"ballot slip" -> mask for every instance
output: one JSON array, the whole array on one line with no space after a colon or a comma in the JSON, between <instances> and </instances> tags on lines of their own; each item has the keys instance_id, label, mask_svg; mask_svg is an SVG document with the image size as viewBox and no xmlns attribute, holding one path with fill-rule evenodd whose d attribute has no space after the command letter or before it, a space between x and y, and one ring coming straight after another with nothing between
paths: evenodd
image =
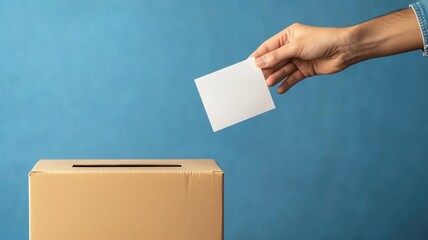
<instances>
[{"instance_id":1,"label":"ballot slip","mask_svg":"<svg viewBox=\"0 0 428 240\"><path fill-rule=\"evenodd\" d=\"M199 78L195 79L195 82L212 128L215 132L258 115L266 112L275 108L273 100L261 70L254 65L254 58L250 58L243 61L217 71Z\"/></svg>"}]
</instances>

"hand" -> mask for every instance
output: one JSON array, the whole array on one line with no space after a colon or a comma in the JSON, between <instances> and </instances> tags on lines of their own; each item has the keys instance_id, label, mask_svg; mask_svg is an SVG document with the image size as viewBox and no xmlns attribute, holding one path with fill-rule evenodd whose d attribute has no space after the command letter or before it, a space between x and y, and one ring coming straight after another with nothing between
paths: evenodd
<instances>
[{"instance_id":1,"label":"hand","mask_svg":"<svg viewBox=\"0 0 428 240\"><path fill-rule=\"evenodd\" d=\"M351 27L341 28L325 28L308 26L300 24L293 24L263 43L251 56L255 57L255 64L262 69L268 86L273 86L282 81L277 91L281 94L297 83L305 78L320 74L329 74L338 72L356 63L373 58L386 56L424 48L422 33L416 17L413 10L409 8L386 15Z\"/></svg>"},{"instance_id":2,"label":"hand","mask_svg":"<svg viewBox=\"0 0 428 240\"><path fill-rule=\"evenodd\" d=\"M300 24L293 24L263 43L251 56L255 57L255 64L262 69L268 86L273 86L282 81L277 91L281 94L285 92L294 85L305 78L320 74L329 74L338 72L348 67L346 60L346 46L348 46L347 38L349 30L348 28L324 28L308 26Z\"/></svg>"}]
</instances>

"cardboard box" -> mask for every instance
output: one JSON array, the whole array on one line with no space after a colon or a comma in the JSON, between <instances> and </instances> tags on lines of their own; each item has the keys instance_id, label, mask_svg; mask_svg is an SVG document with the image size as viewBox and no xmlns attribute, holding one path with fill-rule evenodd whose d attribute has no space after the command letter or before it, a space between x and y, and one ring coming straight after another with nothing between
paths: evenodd
<instances>
[{"instance_id":1,"label":"cardboard box","mask_svg":"<svg viewBox=\"0 0 428 240\"><path fill-rule=\"evenodd\" d=\"M214 160L40 160L29 173L30 240L94 240L98 239L107 240L111 239L130 240L173 240L218 240L223 239L223 173Z\"/></svg>"}]
</instances>

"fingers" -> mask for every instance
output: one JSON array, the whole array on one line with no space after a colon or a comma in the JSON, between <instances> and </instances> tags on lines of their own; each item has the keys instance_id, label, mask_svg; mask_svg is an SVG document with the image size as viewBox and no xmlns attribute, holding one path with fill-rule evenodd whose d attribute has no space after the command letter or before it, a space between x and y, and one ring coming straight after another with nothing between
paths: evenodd
<instances>
[{"instance_id":1,"label":"fingers","mask_svg":"<svg viewBox=\"0 0 428 240\"><path fill-rule=\"evenodd\" d=\"M266 80L266 82L268 86L273 86L283 80L292 73L296 71L297 69L296 65L292 62L288 62L282 67L276 71L271 74Z\"/></svg>"},{"instance_id":2,"label":"fingers","mask_svg":"<svg viewBox=\"0 0 428 240\"><path fill-rule=\"evenodd\" d=\"M296 45L290 43L276 49L256 58L255 61L256 66L260 68L268 68L274 66L280 62L283 61L287 61L292 58L297 56L297 52Z\"/></svg>"},{"instance_id":3,"label":"fingers","mask_svg":"<svg viewBox=\"0 0 428 240\"><path fill-rule=\"evenodd\" d=\"M256 49L250 56L250 57L254 57L256 58L276 49L280 48L284 43L285 42L283 38L286 38L286 36L281 36L282 31L269 39L267 40Z\"/></svg>"},{"instance_id":4,"label":"fingers","mask_svg":"<svg viewBox=\"0 0 428 240\"><path fill-rule=\"evenodd\" d=\"M304 79L306 77L298 70L296 70L284 80L278 88L277 91L280 94L282 94L286 92L286 91L297 83Z\"/></svg>"},{"instance_id":5,"label":"fingers","mask_svg":"<svg viewBox=\"0 0 428 240\"><path fill-rule=\"evenodd\" d=\"M271 75L277 71L282 68L287 64L290 62L288 61L284 61L270 68L261 69L263 73L265 79L266 79Z\"/></svg>"}]
</instances>

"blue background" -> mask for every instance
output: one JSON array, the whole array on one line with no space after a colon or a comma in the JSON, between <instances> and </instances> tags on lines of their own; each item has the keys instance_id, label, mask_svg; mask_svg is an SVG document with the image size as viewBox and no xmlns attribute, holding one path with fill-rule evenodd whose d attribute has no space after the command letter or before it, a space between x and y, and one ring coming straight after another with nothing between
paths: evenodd
<instances>
[{"instance_id":1,"label":"blue background","mask_svg":"<svg viewBox=\"0 0 428 240\"><path fill-rule=\"evenodd\" d=\"M428 111L428 62L418 51L362 63L335 75L314 77L299 84L280 97L271 89L278 109L213 134L196 88L193 79L244 59L264 40L294 22L323 26L347 26L409 5L408 1L367 0L269 1L194 0L190 1L155 0L64 0L60 1L0 0L0 239L28 239L28 194L27 173L39 158L215 158L225 172L225 239L343 239L428 239Z\"/></svg>"}]
</instances>

